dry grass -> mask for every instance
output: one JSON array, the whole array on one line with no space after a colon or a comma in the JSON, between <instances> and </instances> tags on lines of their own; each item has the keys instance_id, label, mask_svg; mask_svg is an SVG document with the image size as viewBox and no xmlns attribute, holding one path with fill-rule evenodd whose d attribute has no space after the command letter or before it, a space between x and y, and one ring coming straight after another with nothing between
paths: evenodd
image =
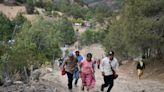
<instances>
[{"instance_id":1,"label":"dry grass","mask_svg":"<svg viewBox=\"0 0 164 92\"><path fill-rule=\"evenodd\" d=\"M34 21L34 20L36 16L35 14L31 15L27 14L26 11L25 6L9 6L2 4L0 4L0 12L4 13L7 17L11 19L11 20L16 17L17 13L23 13L24 16L30 21Z\"/></svg>"}]
</instances>

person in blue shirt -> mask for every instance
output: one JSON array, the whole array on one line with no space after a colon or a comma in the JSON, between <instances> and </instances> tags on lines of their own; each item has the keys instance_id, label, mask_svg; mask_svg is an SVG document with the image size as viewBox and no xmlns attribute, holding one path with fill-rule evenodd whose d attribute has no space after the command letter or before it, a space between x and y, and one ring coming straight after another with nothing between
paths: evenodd
<instances>
[{"instance_id":1,"label":"person in blue shirt","mask_svg":"<svg viewBox=\"0 0 164 92\"><path fill-rule=\"evenodd\" d=\"M75 81L74 85L75 84L76 87L78 82L79 76L79 71L77 66L75 70L74 69L74 74L73 74ZM75 51L75 54L78 61L78 65L83 59L82 54L81 56L79 51Z\"/></svg>"}]
</instances>

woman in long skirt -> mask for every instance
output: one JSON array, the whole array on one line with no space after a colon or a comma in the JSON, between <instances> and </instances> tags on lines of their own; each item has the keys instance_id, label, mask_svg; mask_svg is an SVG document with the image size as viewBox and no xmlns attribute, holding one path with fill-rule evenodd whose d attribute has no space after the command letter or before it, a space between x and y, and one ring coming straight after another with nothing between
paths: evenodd
<instances>
[{"instance_id":1,"label":"woman in long skirt","mask_svg":"<svg viewBox=\"0 0 164 92\"><path fill-rule=\"evenodd\" d=\"M92 60L92 55L93 54L89 53L88 52L86 60L84 60L79 64L79 68L82 81L82 90L84 91L86 87L87 92L88 91L93 88L94 88L96 81L95 82L94 71L94 62Z\"/></svg>"}]
</instances>

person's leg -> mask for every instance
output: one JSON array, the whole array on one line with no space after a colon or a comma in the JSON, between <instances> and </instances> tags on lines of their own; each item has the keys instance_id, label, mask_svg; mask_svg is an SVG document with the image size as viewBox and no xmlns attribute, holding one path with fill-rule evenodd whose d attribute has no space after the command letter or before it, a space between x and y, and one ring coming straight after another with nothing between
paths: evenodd
<instances>
[{"instance_id":1,"label":"person's leg","mask_svg":"<svg viewBox=\"0 0 164 92\"><path fill-rule=\"evenodd\" d=\"M86 87L87 91L88 91L93 88L95 87L96 81L93 74L89 74L87 75L86 76Z\"/></svg>"},{"instance_id":2,"label":"person's leg","mask_svg":"<svg viewBox=\"0 0 164 92\"><path fill-rule=\"evenodd\" d=\"M104 84L101 85L101 91L104 91L104 88L108 86L109 84L109 76L104 76Z\"/></svg>"},{"instance_id":3,"label":"person's leg","mask_svg":"<svg viewBox=\"0 0 164 92\"><path fill-rule=\"evenodd\" d=\"M79 73L78 69L75 73L75 78L74 76L75 80L75 83L74 83L76 87L78 82L79 77Z\"/></svg>"},{"instance_id":4,"label":"person's leg","mask_svg":"<svg viewBox=\"0 0 164 92\"><path fill-rule=\"evenodd\" d=\"M72 84L73 78L73 74L72 74L68 72L67 71L68 81L68 89L72 89Z\"/></svg>"},{"instance_id":5,"label":"person's leg","mask_svg":"<svg viewBox=\"0 0 164 92\"><path fill-rule=\"evenodd\" d=\"M110 92L113 86L114 82L114 81L112 74L111 77L110 75L108 81L109 79L109 87L107 91L108 92Z\"/></svg>"},{"instance_id":6,"label":"person's leg","mask_svg":"<svg viewBox=\"0 0 164 92\"><path fill-rule=\"evenodd\" d=\"M139 80L140 78L141 70L139 69L137 69L138 77Z\"/></svg>"},{"instance_id":7,"label":"person's leg","mask_svg":"<svg viewBox=\"0 0 164 92\"><path fill-rule=\"evenodd\" d=\"M98 65L97 68L100 69L100 65Z\"/></svg>"},{"instance_id":8,"label":"person's leg","mask_svg":"<svg viewBox=\"0 0 164 92\"><path fill-rule=\"evenodd\" d=\"M76 78L78 79L75 79L75 86L77 86L78 80L80 78Z\"/></svg>"},{"instance_id":9,"label":"person's leg","mask_svg":"<svg viewBox=\"0 0 164 92\"><path fill-rule=\"evenodd\" d=\"M81 73L82 86L81 90L84 91L86 89L84 88L86 85L86 75L83 73Z\"/></svg>"},{"instance_id":10,"label":"person's leg","mask_svg":"<svg viewBox=\"0 0 164 92\"><path fill-rule=\"evenodd\" d=\"M140 78L141 80L141 76L143 75L143 70L140 70L139 80Z\"/></svg>"}]
</instances>

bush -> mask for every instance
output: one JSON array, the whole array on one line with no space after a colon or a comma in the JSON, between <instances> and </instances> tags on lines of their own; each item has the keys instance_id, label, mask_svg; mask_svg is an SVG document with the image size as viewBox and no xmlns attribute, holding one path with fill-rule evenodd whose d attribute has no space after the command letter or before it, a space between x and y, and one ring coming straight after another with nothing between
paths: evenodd
<instances>
[{"instance_id":1,"label":"bush","mask_svg":"<svg viewBox=\"0 0 164 92\"><path fill-rule=\"evenodd\" d=\"M57 24L58 26L58 30L57 28L58 32L57 30L57 35L59 42L62 46L65 45L72 45L76 40L75 34L72 24L67 18L68 17L61 17L63 18L59 19Z\"/></svg>"},{"instance_id":2,"label":"bush","mask_svg":"<svg viewBox=\"0 0 164 92\"><path fill-rule=\"evenodd\" d=\"M13 25L16 25L20 27L23 26L24 23L29 21L21 14L23 13L18 13L16 17L12 20Z\"/></svg>"},{"instance_id":3,"label":"bush","mask_svg":"<svg viewBox=\"0 0 164 92\"><path fill-rule=\"evenodd\" d=\"M103 31L96 31L98 32L91 30L93 29L88 29L90 30L86 30L81 36L80 39L80 43L83 45L90 45L96 43L102 43L102 42L105 37L105 33L106 35L105 31L101 30Z\"/></svg>"},{"instance_id":4,"label":"bush","mask_svg":"<svg viewBox=\"0 0 164 92\"><path fill-rule=\"evenodd\" d=\"M34 5L33 0L27 0L26 3L25 8L26 6L26 10L28 14L33 14L34 12Z\"/></svg>"},{"instance_id":5,"label":"bush","mask_svg":"<svg viewBox=\"0 0 164 92\"><path fill-rule=\"evenodd\" d=\"M10 62L8 62L14 66L13 68L11 65L11 69L12 67L14 71L22 71L24 66L29 67L32 65L35 65L40 67L43 64L48 61L51 62L54 55L54 58L56 58L60 57L61 53L59 46L58 40L56 38L55 33L56 35L56 30L54 29L57 29L54 21L44 20L46 19L40 18L31 26L27 23L24 24L22 29L20 33L16 36L16 41L12 48L12 50L10 54L11 55L9 59Z\"/></svg>"},{"instance_id":6,"label":"bush","mask_svg":"<svg viewBox=\"0 0 164 92\"><path fill-rule=\"evenodd\" d=\"M11 39L13 33L14 25L13 27L11 20L10 22L9 18L6 17L8 16L6 16L2 13L0 11L0 41L3 41L1 40L6 41L7 41Z\"/></svg>"},{"instance_id":7,"label":"bush","mask_svg":"<svg viewBox=\"0 0 164 92\"><path fill-rule=\"evenodd\" d=\"M26 0L16 0L16 2L21 3L25 3Z\"/></svg>"}]
</instances>

